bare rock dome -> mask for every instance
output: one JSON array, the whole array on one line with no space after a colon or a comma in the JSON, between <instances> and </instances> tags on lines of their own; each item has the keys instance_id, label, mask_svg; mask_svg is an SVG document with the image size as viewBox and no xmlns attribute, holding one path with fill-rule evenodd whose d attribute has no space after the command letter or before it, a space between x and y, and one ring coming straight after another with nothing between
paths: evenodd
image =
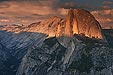
<instances>
[{"instance_id":1,"label":"bare rock dome","mask_svg":"<svg viewBox=\"0 0 113 75\"><path fill-rule=\"evenodd\" d=\"M101 27L99 23L90 12L87 11L82 9L71 9L68 11L68 15L66 17L65 23L60 24L58 27L57 35L58 34L60 34L61 37L61 30L63 33L62 34L63 36L67 36L71 37L75 34L83 34L88 37L93 38L104 39L104 37L101 31ZM59 29L60 27L60 31Z\"/></svg>"}]
</instances>

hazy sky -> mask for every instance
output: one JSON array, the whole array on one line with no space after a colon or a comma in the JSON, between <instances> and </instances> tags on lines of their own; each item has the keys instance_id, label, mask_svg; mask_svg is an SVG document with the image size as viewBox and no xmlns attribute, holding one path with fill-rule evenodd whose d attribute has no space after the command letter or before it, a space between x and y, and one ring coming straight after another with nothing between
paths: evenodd
<instances>
[{"instance_id":1,"label":"hazy sky","mask_svg":"<svg viewBox=\"0 0 113 75\"><path fill-rule=\"evenodd\" d=\"M29 24L33 22L38 22L36 21L42 20L51 16L57 15L63 17L67 12L67 10L65 9L72 8L79 8L88 10L94 14L94 15L101 24L105 26L106 25L108 26L113 24L113 9L112 11L113 7L113 0L0 0L0 23L3 24Z\"/></svg>"}]
</instances>

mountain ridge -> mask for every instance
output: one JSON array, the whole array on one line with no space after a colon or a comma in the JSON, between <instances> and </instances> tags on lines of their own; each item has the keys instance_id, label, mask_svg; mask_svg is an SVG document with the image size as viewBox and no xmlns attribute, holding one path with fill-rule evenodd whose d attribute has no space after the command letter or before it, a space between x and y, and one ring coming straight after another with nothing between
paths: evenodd
<instances>
[{"instance_id":1,"label":"mountain ridge","mask_svg":"<svg viewBox=\"0 0 113 75\"><path fill-rule=\"evenodd\" d=\"M108 46L108 48L103 33L100 31L102 30L99 23L98 22L88 11L80 9L76 9L72 10L72 8L66 16L66 18L55 17L51 17L48 19L39 22L33 23L27 26L22 26L14 25L10 26L8 25L0 28L0 36L1 34L0 39L1 47L2 49L2 44L6 49L6 53L2 52L0 53L4 53L6 56L4 57L9 57L4 63L8 63L9 60L13 61L17 61L15 65L12 61L8 68L9 69L11 69L13 73L17 72L16 75L76 75L71 73L72 71L71 70L77 71L78 75L86 73L89 71L93 74L92 71L95 71L95 66L98 70L99 69L103 68L103 65L99 67L98 63L102 64L97 61L101 61L103 60L99 60L104 57L98 54L99 55L93 55L94 53L98 53L98 51L105 53L113 50ZM86 59L90 62L88 62L83 59ZM99 73L96 70L96 75ZM75 63L79 65L75 65L72 63ZM83 69L79 67L82 65ZM100 59L95 58L97 57L101 58ZM5 58L0 58L4 60L5 60ZM105 55L105 57L108 57L106 54ZM112 60L112 54L111 56L110 54L111 58ZM107 63L106 67L107 65L108 67L108 61ZM1 52L3 50L1 49L0 49ZM87 66L84 66L85 63ZM90 17L90 18L87 17L91 16ZM9 53L9 55L6 54ZM107 59L108 58L104 59L107 60ZM19 65L17 65L17 64L21 64ZM110 62L112 61L111 59ZM77 62L79 61L80 63ZM18 67L18 72L17 70ZM86 70L84 69L87 68Z\"/></svg>"},{"instance_id":2,"label":"mountain ridge","mask_svg":"<svg viewBox=\"0 0 113 75\"><path fill-rule=\"evenodd\" d=\"M38 23L33 23L27 26L21 27L23 26L16 26L16 25L11 27L11 26L1 28L1 30L4 30L13 32L17 33L22 32L34 32L43 33L48 35L52 37L55 36L66 36L71 37L75 34L83 34L88 37L93 38L101 39L105 39L101 31L101 27L99 23L93 16L94 15L89 14L91 13L87 11L82 9L70 9L68 12L67 16L66 14L66 19L62 19L62 18L56 16L52 17L50 17L50 18L43 21L37 22Z\"/></svg>"}]
</instances>

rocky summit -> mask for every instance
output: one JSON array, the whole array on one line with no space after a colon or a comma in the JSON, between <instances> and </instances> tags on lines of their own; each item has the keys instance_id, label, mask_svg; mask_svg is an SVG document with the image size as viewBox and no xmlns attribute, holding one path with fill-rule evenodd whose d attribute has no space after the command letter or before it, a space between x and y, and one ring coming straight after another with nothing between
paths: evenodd
<instances>
[{"instance_id":1,"label":"rocky summit","mask_svg":"<svg viewBox=\"0 0 113 75\"><path fill-rule=\"evenodd\" d=\"M66 18L62 18L55 16L42 21L25 26L13 25L0 26L0 57L0 75L112 75L113 73L113 49L111 41L113 41L108 38L110 37L111 39L112 35L111 36L112 33L110 29L111 34L109 34L108 35L107 30L102 30L100 25L98 22L91 13L85 10L81 9L70 9L67 15L66 14Z\"/></svg>"},{"instance_id":2,"label":"rocky summit","mask_svg":"<svg viewBox=\"0 0 113 75\"><path fill-rule=\"evenodd\" d=\"M66 36L73 36L73 34L82 34L88 37L93 38L104 39L103 36L102 32L101 31L101 27L97 20L93 17L94 16L90 14L90 12L83 10L79 9L75 9L75 10L72 9L68 11L68 16L67 14L64 26L63 24L61 24L62 28L61 30L63 30L64 27L64 31L60 31L65 33L63 34ZM60 32L59 34L61 34Z\"/></svg>"}]
</instances>

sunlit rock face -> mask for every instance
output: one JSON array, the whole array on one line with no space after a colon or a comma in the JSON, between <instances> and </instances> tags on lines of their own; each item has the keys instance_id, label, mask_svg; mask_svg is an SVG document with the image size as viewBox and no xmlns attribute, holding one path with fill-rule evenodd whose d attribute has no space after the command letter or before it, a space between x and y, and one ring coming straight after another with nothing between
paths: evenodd
<instances>
[{"instance_id":1,"label":"sunlit rock face","mask_svg":"<svg viewBox=\"0 0 113 75\"><path fill-rule=\"evenodd\" d=\"M103 39L103 36L101 32L101 28L99 23L98 22L93 16L94 15L89 14L91 13L85 10L79 9L72 10L74 9L70 9L67 16L66 15L66 19L65 24L62 24L62 27L57 27L61 29L61 30L65 30L62 32L64 32L64 36L70 36L70 37L74 35L72 34L83 34L88 37L93 38Z\"/></svg>"},{"instance_id":2,"label":"sunlit rock face","mask_svg":"<svg viewBox=\"0 0 113 75\"><path fill-rule=\"evenodd\" d=\"M64 36L73 37L74 34L78 34L83 35L87 37L92 38L100 39L104 41L106 41L105 37L104 36L101 31L101 27L99 23L90 12L87 11L82 9L70 9L68 12L67 16L66 14L66 18L62 23L61 21L57 28L56 36L59 37L60 36Z\"/></svg>"},{"instance_id":3,"label":"sunlit rock face","mask_svg":"<svg viewBox=\"0 0 113 75\"><path fill-rule=\"evenodd\" d=\"M71 9L67 12L69 13L67 14L65 19L61 19L61 18L54 16L56 17L52 17L46 20L36 23L34 23L30 25L29 26L24 28L23 31L30 32L35 32L47 34L49 37L58 36L56 37L62 36L66 36L71 37L75 34L82 34L88 37L93 38L104 39L104 37L101 31L101 27L99 23L90 12L87 11L82 9Z\"/></svg>"},{"instance_id":4,"label":"sunlit rock face","mask_svg":"<svg viewBox=\"0 0 113 75\"><path fill-rule=\"evenodd\" d=\"M78 34L83 35L87 37L92 38L100 39L104 41L106 41L106 40L101 31L101 27L97 20L94 18L92 14L89 14L91 13L85 10L79 9L70 9L68 12L67 16L66 14L66 18L62 23L61 21L57 28L56 36L57 36L59 41L62 45L66 47L68 46L67 43L71 41L71 37L72 38L74 34ZM66 38L61 38L64 37Z\"/></svg>"},{"instance_id":5,"label":"sunlit rock face","mask_svg":"<svg viewBox=\"0 0 113 75\"><path fill-rule=\"evenodd\" d=\"M6 49L7 53L2 52L2 49L0 49L1 55L2 54L7 55L4 57L9 57L7 54L11 55L10 56L5 62L6 63L8 63L10 59L11 63L9 66L9 69L13 67L11 67L13 64L14 68L15 69L11 69L14 74L17 70L17 75L62 75L62 72L66 72L66 68L67 70L69 67L75 59L74 60L75 56L78 60L79 55L76 54L79 53L80 55L80 59L79 59L82 63L81 59L82 53L84 51L81 51L81 53L78 52L81 50L84 50L84 46L85 44L86 49L88 45L84 43L79 43L82 41L78 39L77 39L74 34L82 34L90 38L90 39L94 37L95 38L102 39L103 41L104 37L101 32L101 28L99 24L91 14L87 11L79 9L73 10L71 9L66 16L67 17L63 19L59 17L54 16L42 21L35 23L33 23L27 26L9 25L8 27L8 25L1 27L0 28L0 36L0 42ZM18 72L17 69L18 65L20 62L22 58L22 61L20 65L19 64ZM90 49L93 51L97 50L97 53L99 49L94 49L96 50ZM17 64L11 62L15 60ZM2 57L1 57L0 59L6 59ZM64 75L68 75L70 74L66 74ZM16 61L18 60L19 62ZM23 57L24 55L24 59ZM16 70L15 68L16 66Z\"/></svg>"},{"instance_id":6,"label":"sunlit rock face","mask_svg":"<svg viewBox=\"0 0 113 75\"><path fill-rule=\"evenodd\" d=\"M34 32L41 33L41 35L38 36L36 41L29 47L28 51L23 58L21 64L20 64L17 72L16 75L100 75L106 73L105 75L112 75L113 73L110 71L107 70L112 70L113 66L112 67L113 55L113 49L108 47L106 43L102 42L100 42L100 40L104 40L104 36L102 35L101 28L99 24L93 16L87 11L79 9L73 10L71 9L66 16L65 20L57 17L52 17L48 19L47 20L32 24L27 27L24 28L24 31L29 32ZM42 34L46 34L48 36L45 36L41 38ZM77 35L73 35L75 34L81 34L85 36ZM92 39L92 38L96 38L97 39ZM110 53L111 51L111 54L108 54Z\"/></svg>"},{"instance_id":7,"label":"sunlit rock face","mask_svg":"<svg viewBox=\"0 0 113 75\"><path fill-rule=\"evenodd\" d=\"M55 17L50 17L50 18L40 22L36 23L34 23L30 25L29 26L24 28L24 31L29 32L33 32L42 33L48 35L48 37L54 37L56 33L56 28L57 30L58 24L59 24L64 20L58 17L54 16Z\"/></svg>"},{"instance_id":8,"label":"sunlit rock face","mask_svg":"<svg viewBox=\"0 0 113 75\"><path fill-rule=\"evenodd\" d=\"M33 32L42 33L48 35L48 37L52 37L56 36L57 37L62 36L66 36L71 37L75 34L82 34L88 37L93 38L104 39L104 37L101 31L101 27L97 20L96 20L92 14L89 14L91 13L87 11L82 9L70 9L68 12L68 13L64 19L63 19L59 17L53 16L55 17L50 17L50 18L43 21L31 24L27 26L22 27L22 26L15 27L15 26L6 27L2 28L2 30L6 30L6 31L18 33L23 32Z\"/></svg>"},{"instance_id":9,"label":"sunlit rock face","mask_svg":"<svg viewBox=\"0 0 113 75\"><path fill-rule=\"evenodd\" d=\"M56 16L48 18L48 19L35 23L33 23L27 26L10 25L5 25L7 26L0 27L0 35L3 35L1 36L0 36L0 40L1 44L3 44L6 48L11 49L11 50L16 49L15 52L11 51L9 52L13 52L15 56L16 55L19 54L17 50L19 50L27 47L37 40L39 37L40 39L43 33L45 35L44 38L44 39L46 38L53 37L57 37L57 39L63 46L67 47L69 45L66 43L69 43L73 37L74 34L82 34L88 37L93 38L93 37L96 38L100 39L105 40L105 39L101 31L101 28L98 22L93 16L93 15L89 14L91 13L85 10L79 9L71 9L67 12L69 13L65 16L67 17L63 19L61 18ZM21 52L20 53L21 55Z\"/></svg>"},{"instance_id":10,"label":"sunlit rock face","mask_svg":"<svg viewBox=\"0 0 113 75\"><path fill-rule=\"evenodd\" d=\"M85 34L85 36L91 37L92 39L92 37L96 38L103 39L103 36L101 32L101 28L99 23L98 22L93 16L93 15L90 14L90 12L84 10L76 9L74 11L73 9L74 18L76 18L77 23L76 27L77 25L78 32L76 33L81 34ZM76 30L72 30L74 31L75 34L76 32ZM75 20L74 19L74 21L75 21Z\"/></svg>"}]
</instances>

